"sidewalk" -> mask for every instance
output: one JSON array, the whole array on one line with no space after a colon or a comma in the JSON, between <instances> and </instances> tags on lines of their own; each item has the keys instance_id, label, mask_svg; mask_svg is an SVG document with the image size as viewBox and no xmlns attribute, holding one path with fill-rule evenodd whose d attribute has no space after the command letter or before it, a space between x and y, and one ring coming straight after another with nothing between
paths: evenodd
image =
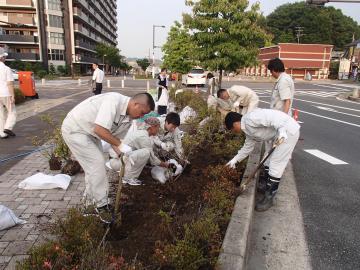
<instances>
[{"instance_id":1,"label":"sidewalk","mask_svg":"<svg viewBox=\"0 0 360 270\"><path fill-rule=\"evenodd\" d=\"M61 189L43 190L24 190L17 187L19 182L32 175L38 172L42 172L48 174L56 174L60 172L48 171L48 161L39 153L34 153L19 162L0 176L0 203L11 209L19 217L27 221L27 223L22 225L18 225L7 230L0 231L0 270L10 270L15 269L16 261L23 259L26 255L27 251L33 246L46 240L49 236L43 233L48 224L55 221L57 216L62 215L70 208L75 207L79 204L83 194L84 186L83 173L72 177L71 183L66 191Z\"/></svg>"}]
</instances>

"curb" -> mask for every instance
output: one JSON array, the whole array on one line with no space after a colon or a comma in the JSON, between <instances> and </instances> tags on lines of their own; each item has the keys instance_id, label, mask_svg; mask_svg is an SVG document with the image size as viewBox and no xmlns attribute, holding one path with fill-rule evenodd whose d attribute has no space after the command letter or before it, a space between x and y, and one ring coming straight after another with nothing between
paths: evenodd
<instances>
[{"instance_id":1,"label":"curb","mask_svg":"<svg viewBox=\"0 0 360 270\"><path fill-rule=\"evenodd\" d=\"M248 257L248 251L254 211L256 190L255 180L242 195L240 195L236 200L234 208L223 242L221 251L218 260L216 269L223 270L241 270L246 268ZM260 160L261 154L261 144L257 143L251 155L249 156L248 161L243 178L247 177L256 167ZM257 173L256 178L259 177Z\"/></svg>"}]
</instances>

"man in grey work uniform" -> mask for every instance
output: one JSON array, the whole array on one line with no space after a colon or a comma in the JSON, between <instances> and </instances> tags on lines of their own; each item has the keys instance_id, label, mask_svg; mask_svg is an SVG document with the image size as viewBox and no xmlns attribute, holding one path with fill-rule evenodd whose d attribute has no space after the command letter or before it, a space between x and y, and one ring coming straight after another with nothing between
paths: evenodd
<instances>
[{"instance_id":1,"label":"man in grey work uniform","mask_svg":"<svg viewBox=\"0 0 360 270\"><path fill-rule=\"evenodd\" d=\"M271 98L270 105L270 109L278 110L292 116L292 107L295 90L294 82L290 75L285 72L285 67L283 62L279 58L275 58L270 60L268 64L268 68L272 75L276 80L272 93ZM264 165L264 177L259 177L259 191L262 192L264 191L266 183L266 179L268 178L269 168L269 160L267 160ZM267 152L272 148L273 141L269 141L265 142L265 151Z\"/></svg>"},{"instance_id":2,"label":"man in grey work uniform","mask_svg":"<svg viewBox=\"0 0 360 270\"><path fill-rule=\"evenodd\" d=\"M108 193L109 189L105 166L105 161L101 144L101 140L105 141L110 144L116 153L130 154L132 150L131 147L123 143L119 138L124 138L131 125L132 119L137 119L154 110L155 106L153 98L149 94L145 93L138 94L131 98L113 92L91 97L85 100L72 109L68 114L62 124L62 134L66 143L75 157L82 167L85 173L85 189L84 196L86 205L90 205L95 204L97 212L110 212L109 206Z\"/></svg>"}]
</instances>

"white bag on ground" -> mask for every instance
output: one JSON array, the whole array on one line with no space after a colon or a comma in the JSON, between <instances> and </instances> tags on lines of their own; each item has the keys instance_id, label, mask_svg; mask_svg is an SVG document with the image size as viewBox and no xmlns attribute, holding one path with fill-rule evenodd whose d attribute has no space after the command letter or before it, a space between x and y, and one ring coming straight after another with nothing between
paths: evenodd
<instances>
[{"instance_id":1,"label":"white bag on ground","mask_svg":"<svg viewBox=\"0 0 360 270\"><path fill-rule=\"evenodd\" d=\"M169 169L162 167L158 166L154 166L151 171L152 178L159 181L159 182L163 184L170 179L170 177L176 176L180 174L183 170L183 168L176 160L172 159L171 158L168 162L175 165L176 166L176 170L175 173L172 173Z\"/></svg>"},{"instance_id":2,"label":"white bag on ground","mask_svg":"<svg viewBox=\"0 0 360 270\"><path fill-rule=\"evenodd\" d=\"M3 205L0 205L0 231L14 226L18 224L23 224L27 222L18 218L17 218L13 211Z\"/></svg>"},{"instance_id":3,"label":"white bag on ground","mask_svg":"<svg viewBox=\"0 0 360 270\"><path fill-rule=\"evenodd\" d=\"M185 121L192 119L190 118L195 118L197 115L196 111L194 111L191 107L187 106L179 113L180 119L181 124L183 124L187 122Z\"/></svg>"},{"instance_id":4,"label":"white bag on ground","mask_svg":"<svg viewBox=\"0 0 360 270\"><path fill-rule=\"evenodd\" d=\"M37 189L49 189L60 188L66 190L70 184L71 178L69 175L63 174L58 174L54 176L52 175L47 175L42 173L38 173L36 174L31 176L27 178L18 184L18 187L24 189L30 190Z\"/></svg>"}]
</instances>

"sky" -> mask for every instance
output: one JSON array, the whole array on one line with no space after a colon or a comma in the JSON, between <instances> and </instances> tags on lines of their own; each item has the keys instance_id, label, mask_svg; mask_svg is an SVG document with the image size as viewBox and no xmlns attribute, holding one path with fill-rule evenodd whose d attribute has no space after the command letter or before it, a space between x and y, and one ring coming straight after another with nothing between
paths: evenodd
<instances>
[{"instance_id":1,"label":"sky","mask_svg":"<svg viewBox=\"0 0 360 270\"><path fill-rule=\"evenodd\" d=\"M190 13L190 8L185 5L185 0L117 0L118 10L118 46L121 50L121 54L127 57L136 57L138 58L149 57L149 52L152 57L153 31L153 25L164 25L166 28L155 28L155 46L160 46L166 42L167 34L175 20L182 21L182 13ZM341 9L344 14L351 17L360 24L360 4L340 3L326 4ZM267 15L277 8L276 7L286 3L302 1L303 0L260 0L260 8L264 15ZM155 51L155 58L160 59L162 56L161 49L157 48ZM257 2L257 0L249 0L250 4Z\"/></svg>"}]
</instances>

